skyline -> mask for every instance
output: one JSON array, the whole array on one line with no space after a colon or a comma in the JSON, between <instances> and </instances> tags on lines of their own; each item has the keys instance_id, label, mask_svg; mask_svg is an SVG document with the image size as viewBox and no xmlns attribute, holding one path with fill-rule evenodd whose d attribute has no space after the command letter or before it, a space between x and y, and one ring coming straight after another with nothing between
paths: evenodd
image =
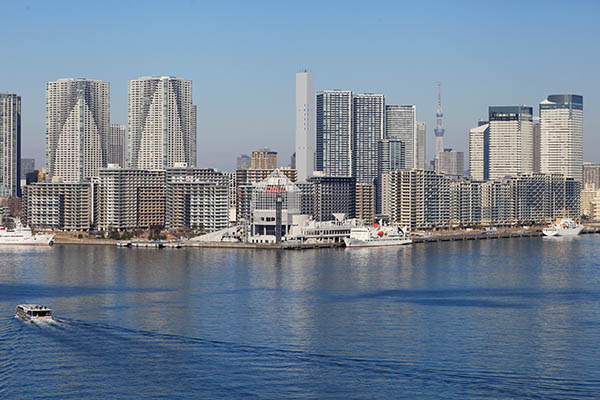
<instances>
[{"instance_id":1,"label":"skyline","mask_svg":"<svg viewBox=\"0 0 600 400\"><path fill-rule=\"evenodd\" d=\"M434 1L424 5L388 5L386 13L352 3L341 9L334 4L320 5L308 2L302 10L275 3L268 7L243 4L206 5L190 2L172 9L159 9L156 2L139 11L134 5L86 4L83 9L40 4L31 5L11 4L4 6L11 18L4 25L20 39L7 43L6 50L17 62L0 66L0 92L11 92L21 96L23 115L23 158L35 158L37 167L45 164L45 83L62 78L90 78L111 83L111 123L127 123L127 80L147 75L172 75L193 81L193 101L198 107L198 166L232 170L237 156L267 146L278 152L281 165L287 164L295 146L295 73L307 69L315 73L315 91L337 89L385 94L387 104L416 104L418 120L427 123L427 160L433 157L437 83L441 80L446 147L468 152L468 132L481 119L486 119L488 106L524 104L533 107L537 116L540 102L550 94L571 93L584 96L584 161L600 161L598 129L600 118L594 111L600 107L600 86L595 76L600 60L593 43L600 31L593 23L600 5L583 1L575 7L555 2L535 3L503 8L466 1L462 9ZM167 23L168 33L152 29L159 16L182 23ZM329 40L320 39L341 30L347 37L331 46ZM388 16L401 11L402 23ZM90 34L71 35L79 28ZM496 15L491 21L484 18L489 12ZM350 50L363 57L348 56Z\"/></svg>"}]
</instances>

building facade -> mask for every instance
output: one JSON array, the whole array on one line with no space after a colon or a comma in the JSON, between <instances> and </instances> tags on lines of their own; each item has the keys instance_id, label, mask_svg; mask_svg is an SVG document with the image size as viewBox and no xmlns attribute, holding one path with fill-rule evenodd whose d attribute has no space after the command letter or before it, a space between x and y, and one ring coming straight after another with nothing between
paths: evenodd
<instances>
[{"instance_id":1,"label":"building facade","mask_svg":"<svg viewBox=\"0 0 600 400\"><path fill-rule=\"evenodd\" d=\"M126 138L126 127L122 124L110 124L110 132L108 140L107 153L107 164L116 164L123 168L127 167L126 162L127 147Z\"/></svg>"},{"instance_id":2,"label":"building facade","mask_svg":"<svg viewBox=\"0 0 600 400\"><path fill-rule=\"evenodd\" d=\"M352 155L352 91L322 91L317 94L316 103L316 169L328 176L351 177L353 172Z\"/></svg>"},{"instance_id":3,"label":"building facade","mask_svg":"<svg viewBox=\"0 0 600 400\"><path fill-rule=\"evenodd\" d=\"M267 148L251 152L250 167L252 169L268 169L273 170L277 168L277 152Z\"/></svg>"},{"instance_id":4,"label":"building facade","mask_svg":"<svg viewBox=\"0 0 600 400\"><path fill-rule=\"evenodd\" d=\"M596 189L600 189L600 164L589 162L583 162L583 187L586 188Z\"/></svg>"},{"instance_id":5,"label":"building facade","mask_svg":"<svg viewBox=\"0 0 600 400\"><path fill-rule=\"evenodd\" d=\"M519 174L533 172L533 114L533 108L524 106L491 106L489 110L489 179L496 179Z\"/></svg>"},{"instance_id":6,"label":"building facade","mask_svg":"<svg viewBox=\"0 0 600 400\"><path fill-rule=\"evenodd\" d=\"M540 120L540 173L559 173L581 182L583 181L582 171L583 159L583 96L567 94L551 95L539 104Z\"/></svg>"},{"instance_id":7,"label":"building facade","mask_svg":"<svg viewBox=\"0 0 600 400\"><path fill-rule=\"evenodd\" d=\"M96 193L96 223L99 230L108 231L113 230L128 230L141 228L145 229L157 227L161 228L165 226L166 171L120 168L114 164L109 167L100 169Z\"/></svg>"},{"instance_id":8,"label":"building facade","mask_svg":"<svg viewBox=\"0 0 600 400\"><path fill-rule=\"evenodd\" d=\"M103 81L88 79L72 79L68 78L46 83L46 166L48 178L72 183L90 179L98 176L98 170L106 165L107 157L107 146L110 129L110 111L109 84Z\"/></svg>"},{"instance_id":9,"label":"building facade","mask_svg":"<svg viewBox=\"0 0 600 400\"><path fill-rule=\"evenodd\" d=\"M143 77L129 81L129 132L128 155L129 167L136 169L158 170L183 165L191 168L196 165L196 108L192 103L192 81L168 76L154 76L152 77Z\"/></svg>"},{"instance_id":10,"label":"building facade","mask_svg":"<svg viewBox=\"0 0 600 400\"><path fill-rule=\"evenodd\" d=\"M381 94L356 94L352 96L352 174L356 179L357 183L374 184L378 176L378 143L383 137L385 127L384 123L385 97Z\"/></svg>"},{"instance_id":11,"label":"building facade","mask_svg":"<svg viewBox=\"0 0 600 400\"><path fill-rule=\"evenodd\" d=\"M438 159L439 165L438 172L449 175L464 175L464 153L455 151L451 149L444 149L444 151L438 154Z\"/></svg>"},{"instance_id":12,"label":"building facade","mask_svg":"<svg viewBox=\"0 0 600 400\"><path fill-rule=\"evenodd\" d=\"M0 197L21 197L20 181L21 177L21 97L15 94L7 93L0 93Z\"/></svg>"},{"instance_id":13,"label":"building facade","mask_svg":"<svg viewBox=\"0 0 600 400\"><path fill-rule=\"evenodd\" d=\"M242 170L249 169L251 166L251 161L250 156L244 154L237 156L236 163L236 170Z\"/></svg>"},{"instance_id":14,"label":"building facade","mask_svg":"<svg viewBox=\"0 0 600 400\"><path fill-rule=\"evenodd\" d=\"M34 183L24 187L23 198L23 217L26 224L35 229L51 229L73 231L80 231L89 230L93 223L93 192L91 183Z\"/></svg>"},{"instance_id":15,"label":"building facade","mask_svg":"<svg viewBox=\"0 0 600 400\"><path fill-rule=\"evenodd\" d=\"M295 164L291 167L298 169L298 179L302 182L313 174L315 163L314 157L315 153L316 135L316 115L314 81L314 73L305 71L296 74L296 135Z\"/></svg>"},{"instance_id":16,"label":"building facade","mask_svg":"<svg viewBox=\"0 0 600 400\"><path fill-rule=\"evenodd\" d=\"M312 195L313 205L312 209L314 218L318 221L329 221L335 219L334 214L344 214L346 218L355 218L356 188L356 179L351 177L334 177L319 175L315 175L307 180L313 185L313 191Z\"/></svg>"}]
</instances>

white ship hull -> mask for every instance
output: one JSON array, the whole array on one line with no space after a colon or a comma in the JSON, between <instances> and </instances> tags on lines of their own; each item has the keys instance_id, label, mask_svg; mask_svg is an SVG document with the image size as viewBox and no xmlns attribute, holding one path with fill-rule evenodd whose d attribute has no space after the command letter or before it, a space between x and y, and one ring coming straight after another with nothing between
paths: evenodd
<instances>
[{"instance_id":1,"label":"white ship hull","mask_svg":"<svg viewBox=\"0 0 600 400\"><path fill-rule=\"evenodd\" d=\"M25 236L0 236L0 245L21 245L44 246L48 246L53 244L54 238L54 234L35 234L37 235Z\"/></svg>"},{"instance_id":2,"label":"white ship hull","mask_svg":"<svg viewBox=\"0 0 600 400\"><path fill-rule=\"evenodd\" d=\"M368 240L363 240L348 238L344 238L344 241L347 248L366 247L373 247L396 246L405 245L413 243L411 239L380 238Z\"/></svg>"},{"instance_id":3,"label":"white ship hull","mask_svg":"<svg viewBox=\"0 0 600 400\"><path fill-rule=\"evenodd\" d=\"M583 229L583 225L582 227L581 225L573 228L566 228L554 229L556 228L549 229L545 229L542 231L544 235L549 236L577 236Z\"/></svg>"}]
</instances>

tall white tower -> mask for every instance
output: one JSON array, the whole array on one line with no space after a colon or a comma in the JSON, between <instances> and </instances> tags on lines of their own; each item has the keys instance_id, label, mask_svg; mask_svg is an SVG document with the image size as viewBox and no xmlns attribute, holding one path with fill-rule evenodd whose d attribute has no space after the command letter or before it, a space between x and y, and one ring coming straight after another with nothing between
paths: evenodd
<instances>
[{"instance_id":1,"label":"tall white tower","mask_svg":"<svg viewBox=\"0 0 600 400\"><path fill-rule=\"evenodd\" d=\"M98 169L106 165L110 117L109 84L100 80L68 78L46 83L46 163L49 178L58 178L65 182L79 182L83 180L98 176Z\"/></svg>"},{"instance_id":2,"label":"tall white tower","mask_svg":"<svg viewBox=\"0 0 600 400\"><path fill-rule=\"evenodd\" d=\"M129 81L129 152L128 163L131 168L139 169L158 170L164 169L178 165L196 166L196 109L192 102L192 81L169 76L154 76L141 78Z\"/></svg>"},{"instance_id":3,"label":"tall white tower","mask_svg":"<svg viewBox=\"0 0 600 400\"><path fill-rule=\"evenodd\" d=\"M559 173L581 182L583 177L583 96L567 94L565 95L551 95L540 103L540 173Z\"/></svg>"},{"instance_id":4,"label":"tall white tower","mask_svg":"<svg viewBox=\"0 0 600 400\"><path fill-rule=\"evenodd\" d=\"M314 166L315 144L315 120L316 122L315 107L314 73L305 71L296 74L296 167L298 171L298 182L306 181L307 178L313 175Z\"/></svg>"},{"instance_id":5,"label":"tall white tower","mask_svg":"<svg viewBox=\"0 0 600 400\"><path fill-rule=\"evenodd\" d=\"M434 133L436 137L436 156L435 154L436 161L439 157L439 154L444 152L443 138L445 131L443 127L443 113L441 103L441 84L442 83L438 82L438 104L436 114L436 118L437 122L435 130L434 128ZM438 169L437 164L436 165L436 169Z\"/></svg>"}]
</instances>

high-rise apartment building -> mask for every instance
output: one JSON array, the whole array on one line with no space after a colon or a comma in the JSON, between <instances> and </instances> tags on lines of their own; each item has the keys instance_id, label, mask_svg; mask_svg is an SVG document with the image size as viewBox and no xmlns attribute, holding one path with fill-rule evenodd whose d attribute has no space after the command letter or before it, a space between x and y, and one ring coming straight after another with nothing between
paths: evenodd
<instances>
[{"instance_id":1,"label":"high-rise apartment building","mask_svg":"<svg viewBox=\"0 0 600 400\"><path fill-rule=\"evenodd\" d=\"M540 173L560 173L567 177L571 177L580 182L582 181L583 150L583 96L568 94L561 94L557 95L551 95L540 103Z\"/></svg>"},{"instance_id":2,"label":"high-rise apartment building","mask_svg":"<svg viewBox=\"0 0 600 400\"><path fill-rule=\"evenodd\" d=\"M426 168L426 126L425 122L416 122L416 146L415 164L415 168L425 170Z\"/></svg>"},{"instance_id":3,"label":"high-rise apartment building","mask_svg":"<svg viewBox=\"0 0 600 400\"><path fill-rule=\"evenodd\" d=\"M351 177L353 172L352 143L352 91L328 90L319 92L316 99L316 166L317 170L328 176L345 177Z\"/></svg>"},{"instance_id":4,"label":"high-rise apartment building","mask_svg":"<svg viewBox=\"0 0 600 400\"><path fill-rule=\"evenodd\" d=\"M252 169L277 169L277 152L266 148L259 150L251 152L250 167Z\"/></svg>"},{"instance_id":5,"label":"high-rise apartment building","mask_svg":"<svg viewBox=\"0 0 600 400\"><path fill-rule=\"evenodd\" d=\"M292 168L298 169L298 178L300 182L304 182L308 177L312 176L315 163L314 159L316 138L315 133L315 110L314 73L305 71L296 74L296 162Z\"/></svg>"},{"instance_id":6,"label":"high-rise apartment building","mask_svg":"<svg viewBox=\"0 0 600 400\"><path fill-rule=\"evenodd\" d=\"M0 93L0 197L10 196L13 197L20 196L21 142L21 97L15 94L7 93Z\"/></svg>"},{"instance_id":7,"label":"high-rise apartment building","mask_svg":"<svg viewBox=\"0 0 600 400\"><path fill-rule=\"evenodd\" d=\"M531 107L523 106L490 106L489 111L489 179L495 179L533 171L533 111Z\"/></svg>"},{"instance_id":8,"label":"high-rise apartment building","mask_svg":"<svg viewBox=\"0 0 600 400\"><path fill-rule=\"evenodd\" d=\"M418 140L417 135L416 108L414 105L385 105L385 139L392 139L401 140L405 146L405 165L401 168L410 169L417 167L418 150L416 149Z\"/></svg>"},{"instance_id":9,"label":"high-rise apartment building","mask_svg":"<svg viewBox=\"0 0 600 400\"><path fill-rule=\"evenodd\" d=\"M108 141L107 152L107 164L115 164L121 167L126 168L126 154L127 150L126 139L126 129L125 125L121 124L110 124L110 132Z\"/></svg>"},{"instance_id":10,"label":"high-rise apartment building","mask_svg":"<svg viewBox=\"0 0 600 400\"><path fill-rule=\"evenodd\" d=\"M477 127L470 129L469 134L469 167L470 175L474 180L483 181L489 179L489 123L481 121Z\"/></svg>"},{"instance_id":11,"label":"high-rise apartment building","mask_svg":"<svg viewBox=\"0 0 600 400\"><path fill-rule=\"evenodd\" d=\"M128 158L129 166L135 169L158 170L184 165L191 167L196 165L196 109L192 102L192 81L169 76L153 76L129 80L129 129Z\"/></svg>"},{"instance_id":12,"label":"high-rise apartment building","mask_svg":"<svg viewBox=\"0 0 600 400\"><path fill-rule=\"evenodd\" d=\"M378 176L378 142L383 139L384 127L384 119L385 99L382 94L356 94L352 96L352 167L353 175L356 179L357 183L373 184Z\"/></svg>"},{"instance_id":13,"label":"high-rise apartment building","mask_svg":"<svg viewBox=\"0 0 600 400\"><path fill-rule=\"evenodd\" d=\"M106 165L110 118L109 84L100 80L68 78L46 83L46 165L48 177L66 182L78 182L98 176L98 169Z\"/></svg>"}]
</instances>

